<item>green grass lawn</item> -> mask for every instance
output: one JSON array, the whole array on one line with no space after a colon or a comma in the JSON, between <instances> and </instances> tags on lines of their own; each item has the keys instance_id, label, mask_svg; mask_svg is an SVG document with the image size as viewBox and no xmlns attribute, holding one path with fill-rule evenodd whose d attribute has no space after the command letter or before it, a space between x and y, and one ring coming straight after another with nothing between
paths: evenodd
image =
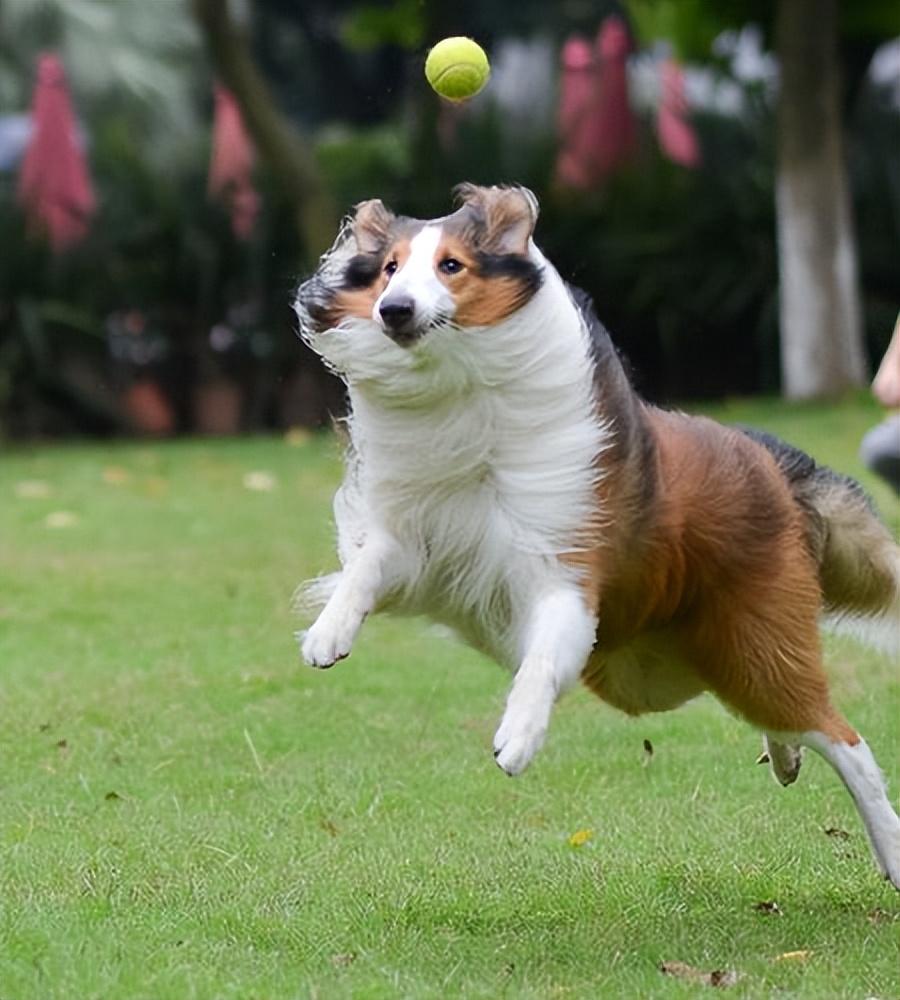
<instances>
[{"instance_id":1,"label":"green grass lawn","mask_svg":"<svg viewBox=\"0 0 900 1000\"><path fill-rule=\"evenodd\" d=\"M2 1000L185 998L694 997L710 988L661 974L663 961L740 973L733 997L900 998L900 895L879 881L849 797L826 763L808 758L797 785L782 791L756 761L759 736L706 697L673 714L630 721L579 691L559 705L547 744L525 776L510 781L493 765L490 746L507 683L502 670L420 622L370 621L350 659L323 673L299 665L289 598L298 581L335 566L329 503L339 476L338 446L326 435L296 446L279 439L69 445L14 449L0 457L0 992ZM773 429L840 469L864 478L896 533L900 511L886 488L862 475L855 447L878 412L863 399L836 408L794 407L767 402L725 405L715 415ZM837 701L874 747L896 798L900 782L900 678L896 664L847 642L828 641ZM777 902L778 915L756 907Z\"/></svg>"}]
</instances>

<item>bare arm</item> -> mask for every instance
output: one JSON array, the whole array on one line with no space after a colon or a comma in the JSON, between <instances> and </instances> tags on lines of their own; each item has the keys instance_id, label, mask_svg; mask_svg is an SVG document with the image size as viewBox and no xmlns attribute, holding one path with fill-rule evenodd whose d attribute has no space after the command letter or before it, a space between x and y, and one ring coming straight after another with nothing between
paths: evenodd
<instances>
[{"instance_id":1,"label":"bare arm","mask_svg":"<svg viewBox=\"0 0 900 1000\"><path fill-rule=\"evenodd\" d=\"M884 406L892 409L900 407L900 316L898 316L892 338L873 382L872 387L874 395Z\"/></svg>"}]
</instances>

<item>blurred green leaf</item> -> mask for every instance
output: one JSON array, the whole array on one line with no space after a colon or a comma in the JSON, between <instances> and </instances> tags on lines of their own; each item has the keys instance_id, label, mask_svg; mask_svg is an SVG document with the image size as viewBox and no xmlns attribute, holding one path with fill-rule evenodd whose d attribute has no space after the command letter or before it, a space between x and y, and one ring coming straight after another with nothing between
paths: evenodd
<instances>
[{"instance_id":1,"label":"blurred green leaf","mask_svg":"<svg viewBox=\"0 0 900 1000\"><path fill-rule=\"evenodd\" d=\"M371 4L359 5L348 14L343 22L341 35L344 43L348 48L363 52L370 51L385 45L392 45L411 50L422 46L425 28L422 6L419 0L396 0L391 6Z\"/></svg>"}]
</instances>

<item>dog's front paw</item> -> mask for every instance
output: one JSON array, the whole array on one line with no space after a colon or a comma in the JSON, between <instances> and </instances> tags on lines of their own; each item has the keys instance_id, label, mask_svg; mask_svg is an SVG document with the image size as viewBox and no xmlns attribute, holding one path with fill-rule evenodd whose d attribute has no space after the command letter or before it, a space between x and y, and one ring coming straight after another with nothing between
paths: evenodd
<instances>
[{"instance_id":1,"label":"dog's front paw","mask_svg":"<svg viewBox=\"0 0 900 1000\"><path fill-rule=\"evenodd\" d=\"M324 622L320 619L309 630L299 634L301 646L301 654L305 662L311 667L325 669L349 655L355 633L351 630L336 628L328 622Z\"/></svg>"},{"instance_id":2,"label":"dog's front paw","mask_svg":"<svg viewBox=\"0 0 900 1000\"><path fill-rule=\"evenodd\" d=\"M497 765L510 776L518 775L527 767L544 742L549 722L550 706L533 705L528 708L517 708L509 705L494 738L494 755Z\"/></svg>"}]
</instances>

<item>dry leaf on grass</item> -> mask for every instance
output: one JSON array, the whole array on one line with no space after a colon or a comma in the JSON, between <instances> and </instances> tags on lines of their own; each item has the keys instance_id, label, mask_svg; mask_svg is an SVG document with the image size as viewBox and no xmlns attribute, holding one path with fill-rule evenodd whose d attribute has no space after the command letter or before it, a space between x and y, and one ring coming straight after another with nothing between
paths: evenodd
<instances>
[{"instance_id":1,"label":"dry leaf on grass","mask_svg":"<svg viewBox=\"0 0 900 1000\"><path fill-rule=\"evenodd\" d=\"M17 497L24 499L44 499L50 496L52 491L50 486L47 482L40 480L22 480L15 484L15 493Z\"/></svg>"},{"instance_id":2,"label":"dry leaf on grass","mask_svg":"<svg viewBox=\"0 0 900 1000\"><path fill-rule=\"evenodd\" d=\"M291 447L300 447L311 441L312 435L310 431L302 427L291 427L285 432L284 439L285 443Z\"/></svg>"},{"instance_id":3,"label":"dry leaf on grass","mask_svg":"<svg viewBox=\"0 0 900 1000\"><path fill-rule=\"evenodd\" d=\"M799 962L808 960L814 953L812 950L795 950L782 953L776 956L773 960L777 962L786 961L797 961Z\"/></svg>"},{"instance_id":4,"label":"dry leaf on grass","mask_svg":"<svg viewBox=\"0 0 900 1000\"><path fill-rule=\"evenodd\" d=\"M777 902L772 900L773 901L761 901L754 904L753 909L758 912L768 915L782 915L782 912Z\"/></svg>"},{"instance_id":5,"label":"dry leaf on grass","mask_svg":"<svg viewBox=\"0 0 900 1000\"><path fill-rule=\"evenodd\" d=\"M258 470L246 473L243 478L243 485L245 489L257 492L271 492L276 488L277 482L276 477L272 474L265 471Z\"/></svg>"},{"instance_id":6,"label":"dry leaf on grass","mask_svg":"<svg viewBox=\"0 0 900 1000\"><path fill-rule=\"evenodd\" d=\"M102 472L102 479L107 485L116 486L121 486L127 484L131 479L131 473L126 469L120 466L106 466Z\"/></svg>"},{"instance_id":7,"label":"dry leaf on grass","mask_svg":"<svg viewBox=\"0 0 900 1000\"><path fill-rule=\"evenodd\" d=\"M665 961L660 964L660 970L663 974L699 984L715 987L723 988L735 985L740 980L740 974L733 970L714 970L707 972L696 968L680 961Z\"/></svg>"},{"instance_id":8,"label":"dry leaf on grass","mask_svg":"<svg viewBox=\"0 0 900 1000\"><path fill-rule=\"evenodd\" d=\"M160 476L149 476L142 482L142 492L147 496L154 498L163 496L168 492L169 486L168 480Z\"/></svg>"},{"instance_id":9,"label":"dry leaf on grass","mask_svg":"<svg viewBox=\"0 0 900 1000\"><path fill-rule=\"evenodd\" d=\"M79 519L77 515L70 511L61 510L49 513L44 520L45 527L52 529L66 529L77 525Z\"/></svg>"},{"instance_id":10,"label":"dry leaf on grass","mask_svg":"<svg viewBox=\"0 0 900 1000\"><path fill-rule=\"evenodd\" d=\"M568 839L569 846L577 848L582 847L592 839L595 833L591 830L587 829L580 829L572 834Z\"/></svg>"}]
</instances>

